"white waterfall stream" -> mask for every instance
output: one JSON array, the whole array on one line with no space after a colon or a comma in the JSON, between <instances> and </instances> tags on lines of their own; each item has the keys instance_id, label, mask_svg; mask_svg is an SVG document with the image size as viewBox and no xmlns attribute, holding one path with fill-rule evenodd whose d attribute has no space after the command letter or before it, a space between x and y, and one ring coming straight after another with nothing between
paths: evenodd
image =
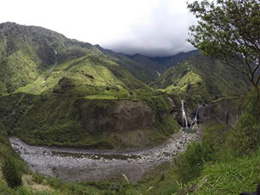
<instances>
[{"instance_id":1,"label":"white waterfall stream","mask_svg":"<svg viewBox=\"0 0 260 195\"><path fill-rule=\"evenodd\" d=\"M199 108L197 108L195 116L191 124L192 128L193 131L195 125L197 122L197 120Z\"/></svg>"},{"instance_id":2,"label":"white waterfall stream","mask_svg":"<svg viewBox=\"0 0 260 195\"><path fill-rule=\"evenodd\" d=\"M162 74L158 71L156 71L156 72L159 78L161 75Z\"/></svg>"},{"instance_id":3,"label":"white waterfall stream","mask_svg":"<svg viewBox=\"0 0 260 195\"><path fill-rule=\"evenodd\" d=\"M187 115L185 111L185 109L184 100L181 100L181 109L182 113L183 125L184 128L191 128L193 130L195 126L196 123L197 125L198 117L198 113L201 106L199 105L197 106L195 115L192 121L192 119L191 119L188 121Z\"/></svg>"},{"instance_id":4,"label":"white waterfall stream","mask_svg":"<svg viewBox=\"0 0 260 195\"><path fill-rule=\"evenodd\" d=\"M182 112L182 116L184 123L185 124L183 124L185 128L188 128L188 123L186 114L184 104L184 100L181 100L182 107L181 108Z\"/></svg>"},{"instance_id":5,"label":"white waterfall stream","mask_svg":"<svg viewBox=\"0 0 260 195\"><path fill-rule=\"evenodd\" d=\"M197 121L197 119L199 108L197 108L195 116L193 122L192 120L192 124L195 124Z\"/></svg>"}]
</instances>

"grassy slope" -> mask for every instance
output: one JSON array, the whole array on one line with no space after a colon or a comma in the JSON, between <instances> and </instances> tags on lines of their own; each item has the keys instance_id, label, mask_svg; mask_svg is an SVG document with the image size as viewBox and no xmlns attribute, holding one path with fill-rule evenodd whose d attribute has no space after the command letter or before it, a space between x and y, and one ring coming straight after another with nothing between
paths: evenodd
<instances>
[{"instance_id":1,"label":"grassy slope","mask_svg":"<svg viewBox=\"0 0 260 195\"><path fill-rule=\"evenodd\" d=\"M142 59L135 58L137 61L142 60L146 60L144 61L145 63L147 59L149 59L148 64L155 69L162 73L162 72L166 71L173 66L178 65L176 64L180 63L186 59L196 55L200 52L198 50L194 50L184 53L186 52L181 52L173 56L159 57L150 57L148 58L144 56L142 56L143 58L144 59L140 58ZM149 62L150 61L154 62L150 65Z\"/></svg>"},{"instance_id":2,"label":"grassy slope","mask_svg":"<svg viewBox=\"0 0 260 195\"><path fill-rule=\"evenodd\" d=\"M13 91L20 87L30 83L37 78L39 72L44 71L54 65L56 61L59 63L71 59L83 56L91 51L96 52L95 48L89 44L70 40L58 33L39 27L18 25L14 23L4 23L0 25L0 65L1 75L0 84L1 88L0 94ZM56 51L57 55L54 55Z\"/></svg>"},{"instance_id":3,"label":"grassy slope","mask_svg":"<svg viewBox=\"0 0 260 195\"><path fill-rule=\"evenodd\" d=\"M150 140L148 146L154 145L159 143L166 138L178 128L176 123L167 114L169 107L154 106L156 101L159 105L165 106L160 102L168 102L168 100L156 95L153 89L134 77L128 70L133 70L136 77L144 77L149 80L154 71L145 66L136 64L133 60L124 55L108 52L100 48L84 43L68 39L62 35L52 31L43 28L37 27L17 25L13 23L0 24L0 51L1 55L0 61L1 77L0 84L3 96L0 101L2 102L1 109L4 127L10 135L14 134L33 144L39 144L62 145L78 147L80 146L102 148L111 148L116 146L116 141L127 137L131 137L131 146L141 147L140 142L133 141L141 136ZM157 117L155 126L151 129L128 132L107 132L90 134L83 127L80 111L81 103L88 102L97 102L101 107L106 106L104 100L112 103L118 100L125 100L125 99L133 101L141 100L147 102L153 110ZM91 108L93 113L95 108Z\"/></svg>"},{"instance_id":4,"label":"grassy slope","mask_svg":"<svg viewBox=\"0 0 260 195\"><path fill-rule=\"evenodd\" d=\"M134 78L131 74L115 63L106 59L104 57L93 54L89 54L83 57L68 61L59 65L50 73L47 71L43 74L39 75L38 79L34 82L21 88L17 89L17 92L29 93L37 95L47 92L51 93L54 90L55 93L65 93L71 90L74 95L83 97L87 95L96 95L100 93L107 94L121 95L127 97L128 93L132 90L136 89L141 88L149 90L149 88Z\"/></svg>"},{"instance_id":5,"label":"grassy slope","mask_svg":"<svg viewBox=\"0 0 260 195\"><path fill-rule=\"evenodd\" d=\"M183 153L175 160L173 165L165 164L158 167L148 174L135 188L137 190L143 194L157 195L158 194L173 194L177 195L190 194L206 195L211 194L228 194L236 195L244 191L251 192L255 192L260 179L260 146L259 142L260 134L260 105L256 101L255 94L251 93L246 97L240 98L240 102L236 103L243 109L243 113L236 127L232 129L230 126L213 121L209 121L203 128L204 136L200 143L193 143L188 146L187 150Z\"/></svg>"},{"instance_id":6,"label":"grassy slope","mask_svg":"<svg viewBox=\"0 0 260 195\"><path fill-rule=\"evenodd\" d=\"M212 100L217 99L221 97L225 97L229 96L240 95L246 93L248 89L248 85L241 74L235 72L230 68L224 65L218 61L199 55L193 57L186 60L178 65L171 68L159 77L156 81L151 84L151 86L160 88L169 93L173 92L179 94L188 101L186 102L195 103L202 102L206 103Z\"/></svg>"},{"instance_id":7,"label":"grassy slope","mask_svg":"<svg viewBox=\"0 0 260 195\"><path fill-rule=\"evenodd\" d=\"M82 110L88 110L89 115L94 114L98 108L102 110L111 105L116 104L117 100L94 99L94 100L83 98L71 97L67 97L63 95L54 96L54 95L48 97L44 96L39 96L16 94L12 96L6 96L1 98L0 114L6 129L9 133L16 135L31 144L46 145L67 146L91 148L98 148L107 149L112 148L116 149L149 147L160 143L173 133L179 129L178 124L166 114L164 114L168 109L168 103L166 98L154 97L150 99L144 97L143 101L146 101L153 109L156 115L156 122L153 128L147 129L137 129L134 131L125 131L121 132L113 131L105 131L89 132L83 127L81 114ZM8 104L6 101L8 99Z\"/></svg>"},{"instance_id":8,"label":"grassy slope","mask_svg":"<svg viewBox=\"0 0 260 195\"><path fill-rule=\"evenodd\" d=\"M260 133L260 106L257 102L254 94L250 94L247 98L242 98L241 103L244 111L236 127L232 129L226 125L213 122L209 123L203 128L204 136L200 143L191 144L186 151L176 160L177 166L169 168L165 175L165 178L162 182L157 176L157 182L153 184L154 188L153 191L167 190L167 194L173 193L176 194L196 194L200 195L213 194L230 194L235 195L244 191L255 192L260 179L260 166L259 162L260 158L260 147L259 143ZM146 189L149 186L145 185Z\"/></svg>"},{"instance_id":9,"label":"grassy slope","mask_svg":"<svg viewBox=\"0 0 260 195\"><path fill-rule=\"evenodd\" d=\"M260 180L260 152L258 151L243 158L236 159L226 162L219 162L214 165L209 165L204 168L202 174L197 182L197 187L194 192L194 194L202 195L211 194L213 195L224 194L236 195L242 192L255 192L258 184Z\"/></svg>"},{"instance_id":10,"label":"grassy slope","mask_svg":"<svg viewBox=\"0 0 260 195\"><path fill-rule=\"evenodd\" d=\"M243 99L244 111L237 126L228 133L223 140L224 140L224 144L219 149L217 154L219 158L218 162L213 165L206 165L199 179L194 182L200 184L205 181L203 185L197 190L195 194L219 194L223 193L228 194L238 194L244 191L254 192L256 191L256 187L260 180L260 149L259 141L260 137L260 103L256 101L255 94L251 93L247 99Z\"/></svg>"},{"instance_id":11,"label":"grassy slope","mask_svg":"<svg viewBox=\"0 0 260 195\"><path fill-rule=\"evenodd\" d=\"M62 66L66 65L73 66L80 61L82 61L82 57L89 55L85 63L96 65L104 66L129 87L132 88L147 88L141 82L133 78L135 77L143 81L148 82L157 76L155 71L143 64L138 64L125 55L115 53L97 46L90 45L90 44L68 39L61 34L39 27L18 25L14 23L4 23L0 25L0 70L1 74L0 85L1 87L0 94L5 94L14 91L20 87L30 84L35 81L38 86L39 82L43 82L44 77L50 77L48 73L52 71L56 63ZM98 76L101 78L102 74Z\"/></svg>"},{"instance_id":12,"label":"grassy slope","mask_svg":"<svg viewBox=\"0 0 260 195\"><path fill-rule=\"evenodd\" d=\"M113 52L113 51L101 48L100 46L97 46L103 54L109 57L110 59L126 69L138 79L143 82L147 84L152 81L158 76L155 70L156 70L152 65L151 67L151 63L154 63L150 60L146 61L142 60L136 60L133 58L123 54ZM148 59L147 57L144 58Z\"/></svg>"},{"instance_id":13,"label":"grassy slope","mask_svg":"<svg viewBox=\"0 0 260 195\"><path fill-rule=\"evenodd\" d=\"M141 137L146 140L150 140L148 146L157 144L169 136L178 129L177 124L166 115L156 121L158 121L157 127L160 131L153 129L144 131L118 132L89 133L84 130L81 121L79 107L77 102L83 98L85 102L97 102L101 107L105 105L104 99L112 102L121 99L142 99L148 102L158 116L167 111L169 105L160 107L160 102L168 101L158 98L149 99L148 96L154 93L150 88L136 79L127 71L120 66L102 56L92 54L58 65L51 73L47 72L39 76L37 80L33 83L20 88L16 92L19 97L19 93L27 93L26 97L20 105L28 108L21 108L17 113L23 113L22 116L18 116L14 127L9 128L14 129L14 133L26 141L32 144L51 145L61 145L79 147L112 148L139 147L140 142L136 140ZM118 146L117 141L123 139L126 145ZM95 112L94 108L95 104L93 103L90 109L88 107L89 112ZM33 99L31 103L26 103L29 96ZM158 107L153 107L154 101L158 103ZM130 138L128 141L124 139L126 137Z\"/></svg>"},{"instance_id":14,"label":"grassy slope","mask_svg":"<svg viewBox=\"0 0 260 195\"><path fill-rule=\"evenodd\" d=\"M1 103L0 110L3 115L2 120L9 134L15 134L31 144L50 145L58 145L79 147L110 148L119 148L121 149L130 147L137 148L143 146L142 142L137 140L141 138L151 146L160 143L178 129L177 123L166 114L169 109L168 100L159 96L155 96L154 92L150 88L133 77L130 73L120 66L101 55L89 54L79 59L70 60L57 66L52 72L47 71L39 76L36 81L23 87L18 88L13 95L0 97ZM90 133L83 129L82 121L80 112L83 102L90 102L91 108L87 109L95 112L95 104L105 107L105 99L112 103L118 100L122 100L126 99L136 101L139 99L146 102L153 110L156 115L156 129L139 130L128 132L116 132ZM126 145L118 145L117 141L123 139ZM123 138L129 137L128 141Z\"/></svg>"}]
</instances>

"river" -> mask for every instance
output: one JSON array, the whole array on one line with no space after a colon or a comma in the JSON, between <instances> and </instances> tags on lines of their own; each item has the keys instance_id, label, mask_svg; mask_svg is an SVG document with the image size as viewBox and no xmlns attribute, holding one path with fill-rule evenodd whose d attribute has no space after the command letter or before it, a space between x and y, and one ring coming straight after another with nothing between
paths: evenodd
<instances>
[{"instance_id":1,"label":"river","mask_svg":"<svg viewBox=\"0 0 260 195\"><path fill-rule=\"evenodd\" d=\"M188 133L181 130L163 144L154 148L128 152L102 151L79 149L63 148L47 147L33 146L29 145L17 138L13 137L10 138L10 142L13 147L27 163L30 169L38 172L46 176L57 177L65 181L89 181L118 180L124 173L132 183L137 183L147 171L164 162L171 162L175 156L186 149L188 143L199 140L200 136L198 132L194 133Z\"/></svg>"}]
</instances>

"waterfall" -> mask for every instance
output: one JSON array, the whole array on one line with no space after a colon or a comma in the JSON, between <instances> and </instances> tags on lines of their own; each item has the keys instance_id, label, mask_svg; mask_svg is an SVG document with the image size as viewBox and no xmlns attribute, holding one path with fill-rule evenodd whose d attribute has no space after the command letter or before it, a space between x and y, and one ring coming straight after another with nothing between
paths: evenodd
<instances>
[{"instance_id":1,"label":"waterfall","mask_svg":"<svg viewBox=\"0 0 260 195\"><path fill-rule=\"evenodd\" d=\"M183 125L184 129L189 130L194 130L192 129L199 127L195 124L197 124L198 118L199 110L201 107L201 105L199 105L196 107L196 111L194 116L193 114L194 117L188 116L188 118L185 110L184 100L181 100L181 109L182 113Z\"/></svg>"},{"instance_id":2,"label":"waterfall","mask_svg":"<svg viewBox=\"0 0 260 195\"><path fill-rule=\"evenodd\" d=\"M195 124L197 122L197 118L199 109L199 108L196 109L196 113L194 119L192 123Z\"/></svg>"},{"instance_id":3,"label":"waterfall","mask_svg":"<svg viewBox=\"0 0 260 195\"><path fill-rule=\"evenodd\" d=\"M188 128L188 123L185 110L184 105L184 100L181 100L182 108L181 107L182 112L182 116L184 123L184 127L187 128Z\"/></svg>"},{"instance_id":4,"label":"waterfall","mask_svg":"<svg viewBox=\"0 0 260 195\"><path fill-rule=\"evenodd\" d=\"M195 116L191 124L192 126L192 130L193 130L196 123L197 123L197 119L199 108L198 109L197 107Z\"/></svg>"},{"instance_id":5,"label":"waterfall","mask_svg":"<svg viewBox=\"0 0 260 195\"><path fill-rule=\"evenodd\" d=\"M167 97L170 102L172 107L175 107L173 100L169 97Z\"/></svg>"},{"instance_id":6,"label":"waterfall","mask_svg":"<svg viewBox=\"0 0 260 195\"><path fill-rule=\"evenodd\" d=\"M58 63L57 59L57 55L58 53L55 49L53 50L55 55L54 62L54 64L50 69L48 72L49 75L56 67Z\"/></svg>"}]
</instances>

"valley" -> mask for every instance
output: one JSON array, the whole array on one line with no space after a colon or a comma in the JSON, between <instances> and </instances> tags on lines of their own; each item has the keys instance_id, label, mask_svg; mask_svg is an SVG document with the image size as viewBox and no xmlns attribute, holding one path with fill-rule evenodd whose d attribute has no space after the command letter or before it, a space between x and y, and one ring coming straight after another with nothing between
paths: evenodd
<instances>
[{"instance_id":1,"label":"valley","mask_svg":"<svg viewBox=\"0 0 260 195\"><path fill-rule=\"evenodd\" d=\"M44 186L47 190L46 194L155 194L171 194L182 190L190 191L189 187L204 181L200 176L204 174L204 168L210 169L214 164L222 160L233 160L246 151L256 152L254 146L259 135L256 133L259 127L259 111L255 93L245 75L234 71L219 60L203 55L199 50L163 57L150 57L139 54L129 55L119 53L94 45L68 38L61 34L41 27L26 26L8 22L0 24L0 140L0 164L9 158L22 176L32 178L31 183ZM9 188L0 173L0 191L4 189L16 194L16 189ZM29 187L21 186L22 190L29 194ZM42 191L32 190L32 194L42 193ZM118 186L112 189L111 184Z\"/></svg>"},{"instance_id":2,"label":"valley","mask_svg":"<svg viewBox=\"0 0 260 195\"><path fill-rule=\"evenodd\" d=\"M54 148L31 146L28 145L17 138L10 138L10 141L13 148L20 153L21 157L26 161L31 169L49 177L58 177L65 181L103 181L108 180L123 181L123 173L132 183L136 184L146 172L159 165L164 162L171 162L174 157L179 153L184 151L188 143L200 140L199 139L199 133L186 133L181 130L174 135L162 145L154 148L135 151L121 151L123 152L78 149L60 148Z\"/></svg>"}]
</instances>

